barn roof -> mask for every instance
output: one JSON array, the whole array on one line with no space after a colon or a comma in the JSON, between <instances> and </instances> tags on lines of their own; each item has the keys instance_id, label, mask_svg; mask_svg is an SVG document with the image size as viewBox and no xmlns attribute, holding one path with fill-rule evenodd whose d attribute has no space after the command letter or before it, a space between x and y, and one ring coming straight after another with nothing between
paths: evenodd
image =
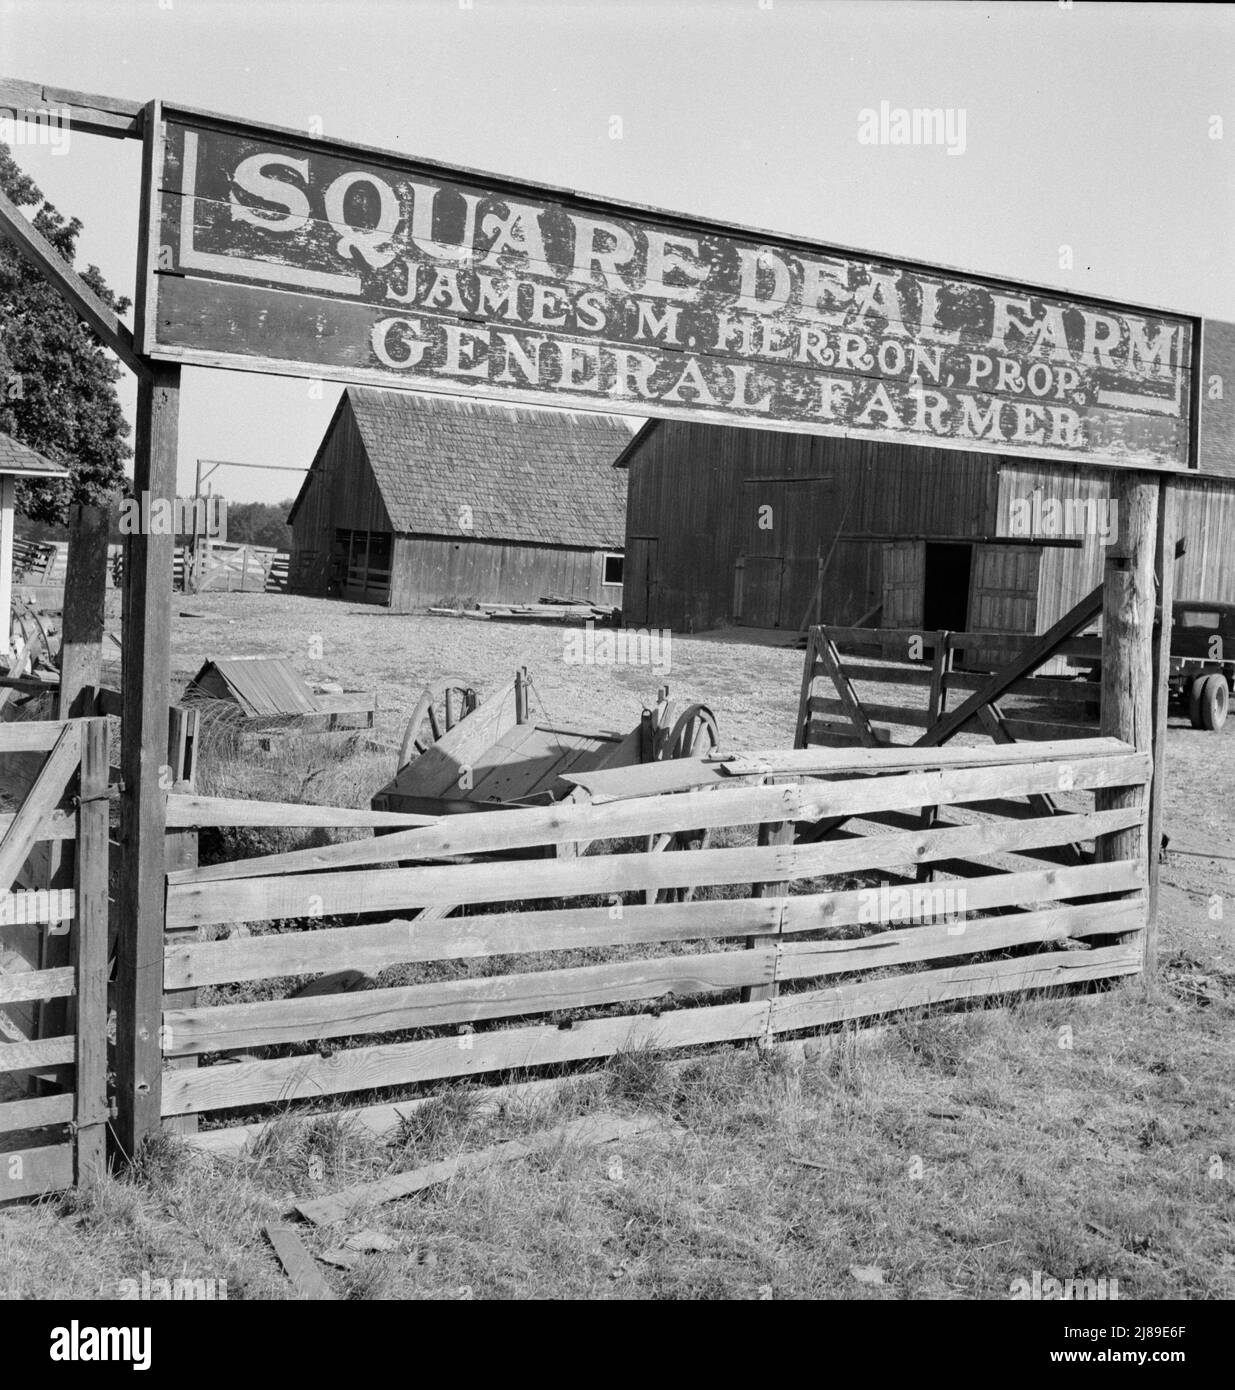
<instances>
[{"instance_id":1,"label":"barn roof","mask_svg":"<svg viewBox=\"0 0 1235 1390\"><path fill-rule=\"evenodd\" d=\"M617 416L482 403L470 399L350 387L345 392L395 533L461 535L460 508L470 506L472 526L465 533L474 538L601 548L621 548L625 536L626 474L613 466L632 436L632 426ZM340 427L341 410L330 428Z\"/></svg>"},{"instance_id":2,"label":"barn roof","mask_svg":"<svg viewBox=\"0 0 1235 1390\"><path fill-rule=\"evenodd\" d=\"M0 474L23 476L70 477L68 470L52 462L33 449L19 442L6 434L0 433Z\"/></svg>"}]
</instances>

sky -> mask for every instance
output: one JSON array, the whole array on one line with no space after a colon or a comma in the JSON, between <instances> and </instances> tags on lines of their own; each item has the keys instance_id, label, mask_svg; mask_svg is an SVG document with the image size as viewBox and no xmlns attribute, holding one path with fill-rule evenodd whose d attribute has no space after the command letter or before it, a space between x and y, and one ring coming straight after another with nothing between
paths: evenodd
<instances>
[{"instance_id":1,"label":"sky","mask_svg":"<svg viewBox=\"0 0 1235 1390\"><path fill-rule=\"evenodd\" d=\"M794 236L1207 317L1235 320L1235 6L1222 4L922 3L864 0L234 0L0 0L0 75L141 101L157 98L449 163ZM190 493L198 457L308 468L338 398L339 386L230 371L185 368L181 393L179 490ZM12 153L62 213L82 219L78 266L94 262L117 293L134 293L140 175L140 143L73 133L67 152L21 144ZM889 107L938 107L964 113L964 150L861 142L860 112ZM298 473L223 469L210 481L231 499L275 501L295 495ZM120 394L131 421L136 392L126 371ZM1061 268L1060 247L1072 248L1071 268Z\"/></svg>"}]
</instances>

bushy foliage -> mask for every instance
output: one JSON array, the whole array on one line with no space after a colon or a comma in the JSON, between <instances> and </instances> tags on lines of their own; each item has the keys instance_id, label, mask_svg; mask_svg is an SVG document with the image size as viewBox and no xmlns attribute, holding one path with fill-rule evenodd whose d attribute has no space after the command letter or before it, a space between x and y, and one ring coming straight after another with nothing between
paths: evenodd
<instances>
[{"instance_id":1,"label":"bushy foliage","mask_svg":"<svg viewBox=\"0 0 1235 1390\"><path fill-rule=\"evenodd\" d=\"M33 520L62 525L71 501L107 506L124 483L123 464L131 451L125 441L131 429L123 417L115 387L121 368L50 283L22 259L8 242L0 239L0 430L71 470L71 481L31 481L20 484L17 501L20 510ZM73 264L81 222L63 217L14 161L7 146L0 144L0 187L16 206L35 208L32 224L69 264ZM113 294L95 265L77 273L119 315L128 309L128 301Z\"/></svg>"}]
</instances>

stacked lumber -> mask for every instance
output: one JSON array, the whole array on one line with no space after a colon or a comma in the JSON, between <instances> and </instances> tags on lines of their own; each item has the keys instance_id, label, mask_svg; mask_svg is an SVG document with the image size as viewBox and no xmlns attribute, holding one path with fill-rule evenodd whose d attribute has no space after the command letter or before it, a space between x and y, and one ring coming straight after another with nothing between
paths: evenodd
<instances>
[{"instance_id":1,"label":"stacked lumber","mask_svg":"<svg viewBox=\"0 0 1235 1390\"><path fill-rule=\"evenodd\" d=\"M580 623L593 622L609 624L616 624L620 618L620 609L592 603L590 601L549 596L534 603L481 602L471 609L441 607L431 607L429 611L432 615L463 617L486 620Z\"/></svg>"}]
</instances>

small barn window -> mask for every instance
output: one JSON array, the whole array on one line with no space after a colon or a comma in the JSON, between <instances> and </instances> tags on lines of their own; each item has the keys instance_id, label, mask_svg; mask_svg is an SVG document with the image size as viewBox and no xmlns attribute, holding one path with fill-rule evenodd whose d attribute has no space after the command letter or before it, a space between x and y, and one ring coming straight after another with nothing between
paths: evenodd
<instances>
[{"instance_id":1,"label":"small barn window","mask_svg":"<svg viewBox=\"0 0 1235 1390\"><path fill-rule=\"evenodd\" d=\"M603 574L602 583L606 586L620 587L623 582L623 566L624 556L619 553L606 553L603 557Z\"/></svg>"}]
</instances>

